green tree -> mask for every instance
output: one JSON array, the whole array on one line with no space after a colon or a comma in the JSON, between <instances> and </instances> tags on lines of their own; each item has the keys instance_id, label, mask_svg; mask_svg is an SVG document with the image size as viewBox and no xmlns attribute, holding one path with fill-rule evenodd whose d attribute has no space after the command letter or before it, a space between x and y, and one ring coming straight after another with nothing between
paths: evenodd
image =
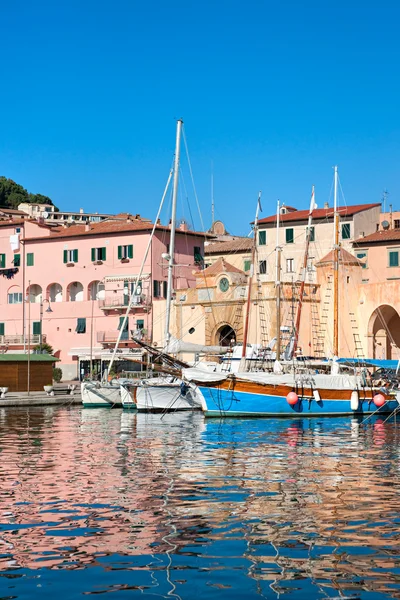
<instances>
[{"instance_id":1,"label":"green tree","mask_svg":"<svg viewBox=\"0 0 400 600\"><path fill-rule=\"evenodd\" d=\"M0 176L0 207L17 208L20 203L27 202L25 203L53 204L52 200L48 197L41 194L35 194L29 193L24 187L10 179L8 179L4 176Z\"/></svg>"}]
</instances>

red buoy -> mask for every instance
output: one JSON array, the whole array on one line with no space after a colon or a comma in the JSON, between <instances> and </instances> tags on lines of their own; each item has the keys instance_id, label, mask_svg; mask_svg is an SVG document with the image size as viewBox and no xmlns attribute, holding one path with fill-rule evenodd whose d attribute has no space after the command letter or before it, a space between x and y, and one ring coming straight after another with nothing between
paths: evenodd
<instances>
[{"instance_id":1,"label":"red buoy","mask_svg":"<svg viewBox=\"0 0 400 600\"><path fill-rule=\"evenodd\" d=\"M381 394L377 394L373 397L373 401L376 407L381 407L385 404L386 400L385 397Z\"/></svg>"},{"instance_id":2,"label":"red buoy","mask_svg":"<svg viewBox=\"0 0 400 600\"><path fill-rule=\"evenodd\" d=\"M287 394L286 399L289 405L293 406L298 403L299 398L297 394L293 391Z\"/></svg>"}]
</instances>

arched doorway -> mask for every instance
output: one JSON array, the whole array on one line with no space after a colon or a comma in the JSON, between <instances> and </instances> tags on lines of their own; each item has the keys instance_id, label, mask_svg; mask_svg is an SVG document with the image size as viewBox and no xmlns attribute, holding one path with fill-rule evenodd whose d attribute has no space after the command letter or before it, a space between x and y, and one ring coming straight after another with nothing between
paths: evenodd
<instances>
[{"instance_id":1,"label":"arched doorway","mask_svg":"<svg viewBox=\"0 0 400 600\"><path fill-rule=\"evenodd\" d=\"M223 346L232 346L236 344L236 333L230 325L225 324L218 329L216 336L218 341L217 340L218 345Z\"/></svg>"},{"instance_id":2,"label":"arched doorway","mask_svg":"<svg viewBox=\"0 0 400 600\"><path fill-rule=\"evenodd\" d=\"M372 344L369 349L369 352L372 357L378 359L399 359L400 345L400 316L396 310L390 305L380 305L372 314L370 318L368 330L369 338Z\"/></svg>"}]
</instances>

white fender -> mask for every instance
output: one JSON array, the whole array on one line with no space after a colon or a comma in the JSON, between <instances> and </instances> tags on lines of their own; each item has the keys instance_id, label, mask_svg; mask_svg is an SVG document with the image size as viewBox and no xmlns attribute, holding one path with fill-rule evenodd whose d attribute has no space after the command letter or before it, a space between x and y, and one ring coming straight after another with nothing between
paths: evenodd
<instances>
[{"instance_id":1,"label":"white fender","mask_svg":"<svg viewBox=\"0 0 400 600\"><path fill-rule=\"evenodd\" d=\"M316 402L321 402L321 398L318 390L314 389L313 392L313 396Z\"/></svg>"},{"instance_id":2,"label":"white fender","mask_svg":"<svg viewBox=\"0 0 400 600\"><path fill-rule=\"evenodd\" d=\"M359 406L359 395L357 390L353 390L351 394L351 396L350 405L352 410L358 410Z\"/></svg>"}]
</instances>

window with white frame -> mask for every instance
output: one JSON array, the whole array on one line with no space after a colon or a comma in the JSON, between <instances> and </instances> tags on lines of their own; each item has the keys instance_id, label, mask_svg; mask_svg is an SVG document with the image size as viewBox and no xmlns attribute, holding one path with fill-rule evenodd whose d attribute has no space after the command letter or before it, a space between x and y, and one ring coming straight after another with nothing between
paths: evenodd
<instances>
[{"instance_id":1,"label":"window with white frame","mask_svg":"<svg viewBox=\"0 0 400 600\"><path fill-rule=\"evenodd\" d=\"M294 259L292 258L287 258L286 261L286 272L289 273L293 273L294 271Z\"/></svg>"},{"instance_id":2,"label":"window with white frame","mask_svg":"<svg viewBox=\"0 0 400 600\"><path fill-rule=\"evenodd\" d=\"M17 304L22 303L22 292L11 292L13 293L8 293L8 303L11 304Z\"/></svg>"}]
</instances>

